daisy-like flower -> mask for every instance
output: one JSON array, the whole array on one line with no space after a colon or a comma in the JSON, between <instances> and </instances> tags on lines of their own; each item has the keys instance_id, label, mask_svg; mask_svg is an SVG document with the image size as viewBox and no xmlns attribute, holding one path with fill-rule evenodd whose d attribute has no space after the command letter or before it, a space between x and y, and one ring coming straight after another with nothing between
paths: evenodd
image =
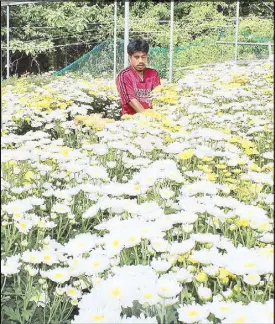
<instances>
[{"instance_id":1,"label":"daisy-like flower","mask_svg":"<svg viewBox=\"0 0 275 324\"><path fill-rule=\"evenodd\" d=\"M145 317L144 314L142 314L138 317L134 316L130 317L128 317L125 315L116 323L120 324L157 324L158 322L156 317Z\"/></svg>"},{"instance_id":2,"label":"daisy-like flower","mask_svg":"<svg viewBox=\"0 0 275 324\"><path fill-rule=\"evenodd\" d=\"M63 268L60 267L46 271L40 271L41 275L42 275L57 283L63 283L70 280L70 274L67 268Z\"/></svg>"},{"instance_id":3,"label":"daisy-like flower","mask_svg":"<svg viewBox=\"0 0 275 324\"><path fill-rule=\"evenodd\" d=\"M82 266L85 271L86 275L93 275L98 274L104 271L109 268L110 264L110 258L102 254L96 253L93 254L91 254L91 256L86 259L83 259L82 262Z\"/></svg>"},{"instance_id":4,"label":"daisy-like flower","mask_svg":"<svg viewBox=\"0 0 275 324\"><path fill-rule=\"evenodd\" d=\"M260 278L259 274L255 273L251 273L247 275L244 275L243 277L243 281L249 285L251 286L255 286L259 284L261 280L261 276Z\"/></svg>"},{"instance_id":5,"label":"daisy-like flower","mask_svg":"<svg viewBox=\"0 0 275 324\"><path fill-rule=\"evenodd\" d=\"M85 310L80 309L79 314L75 316L71 323L74 324L78 324L87 323L91 324L98 323L119 323L121 310L112 308L107 306L104 306L98 307L93 306L89 309L83 309Z\"/></svg>"},{"instance_id":6,"label":"daisy-like flower","mask_svg":"<svg viewBox=\"0 0 275 324\"><path fill-rule=\"evenodd\" d=\"M149 284L148 286L142 287L140 288L137 299L140 302L138 303L144 304L155 305L159 303L160 303L161 299L157 293L156 286L153 284Z\"/></svg>"},{"instance_id":7,"label":"daisy-like flower","mask_svg":"<svg viewBox=\"0 0 275 324\"><path fill-rule=\"evenodd\" d=\"M19 232L26 234L30 231L33 226L33 222L31 220L27 219L24 219L22 218L16 222L15 223L16 228L20 231Z\"/></svg>"},{"instance_id":8,"label":"daisy-like flower","mask_svg":"<svg viewBox=\"0 0 275 324\"><path fill-rule=\"evenodd\" d=\"M28 250L24 251L21 258L24 262L28 263L37 264L41 263L42 259L42 253L39 251L34 251L36 250L30 251L31 250Z\"/></svg>"},{"instance_id":9,"label":"daisy-like flower","mask_svg":"<svg viewBox=\"0 0 275 324\"><path fill-rule=\"evenodd\" d=\"M71 211L70 207L65 204L57 203L55 204L54 204L51 211L59 214L66 214L71 213Z\"/></svg>"},{"instance_id":10,"label":"daisy-like flower","mask_svg":"<svg viewBox=\"0 0 275 324\"><path fill-rule=\"evenodd\" d=\"M214 316L221 320L228 316L229 314L234 313L237 309L238 307L242 307L242 305L240 302L236 303L228 301L212 301L214 302L210 303L207 304L208 308L213 315L214 313Z\"/></svg>"},{"instance_id":11,"label":"daisy-like flower","mask_svg":"<svg viewBox=\"0 0 275 324\"><path fill-rule=\"evenodd\" d=\"M207 318L209 314L209 311L207 307L206 306L202 306L198 304L193 304L189 305L180 305L179 309L178 310L178 319L184 323L195 323Z\"/></svg>"},{"instance_id":12,"label":"daisy-like flower","mask_svg":"<svg viewBox=\"0 0 275 324\"><path fill-rule=\"evenodd\" d=\"M204 287L201 285L198 288L198 294L200 299L204 301L207 301L212 299L212 290L210 288Z\"/></svg>"},{"instance_id":13,"label":"daisy-like flower","mask_svg":"<svg viewBox=\"0 0 275 324\"><path fill-rule=\"evenodd\" d=\"M160 193L161 198L165 199L169 199L173 197L175 195L174 191L169 188L163 188L159 190L159 195Z\"/></svg>"},{"instance_id":14,"label":"daisy-like flower","mask_svg":"<svg viewBox=\"0 0 275 324\"><path fill-rule=\"evenodd\" d=\"M166 272L170 267L171 269L172 263L173 262L169 261L161 260L159 257L158 259L154 259L151 261L151 265L154 270L159 273L164 272Z\"/></svg>"},{"instance_id":15,"label":"daisy-like flower","mask_svg":"<svg viewBox=\"0 0 275 324\"><path fill-rule=\"evenodd\" d=\"M72 299L78 299L80 298L82 294L81 291L74 287L72 286L68 285L64 287L64 291L68 297L70 297Z\"/></svg>"},{"instance_id":16,"label":"daisy-like flower","mask_svg":"<svg viewBox=\"0 0 275 324\"><path fill-rule=\"evenodd\" d=\"M105 248L107 255L113 256L119 254L122 250L124 247L124 237L118 234L110 234L105 236L104 235L104 240Z\"/></svg>"},{"instance_id":17,"label":"daisy-like flower","mask_svg":"<svg viewBox=\"0 0 275 324\"><path fill-rule=\"evenodd\" d=\"M157 284L157 292L160 297L165 298L170 298L174 297L178 295L182 289L181 285L175 280L164 278L160 277L157 281L156 286Z\"/></svg>"},{"instance_id":18,"label":"daisy-like flower","mask_svg":"<svg viewBox=\"0 0 275 324\"><path fill-rule=\"evenodd\" d=\"M21 262L18 260L20 259L19 255L13 255L15 256L7 257L6 261L2 260L1 261L1 275L2 273L5 277L6 276L19 273L20 272Z\"/></svg>"}]
</instances>

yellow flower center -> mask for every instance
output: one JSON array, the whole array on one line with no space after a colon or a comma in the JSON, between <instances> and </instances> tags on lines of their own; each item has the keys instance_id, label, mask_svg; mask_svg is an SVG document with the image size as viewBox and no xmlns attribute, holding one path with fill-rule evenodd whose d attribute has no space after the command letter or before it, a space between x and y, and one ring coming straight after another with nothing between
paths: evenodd
<instances>
[{"instance_id":1,"label":"yellow flower center","mask_svg":"<svg viewBox=\"0 0 275 324\"><path fill-rule=\"evenodd\" d=\"M111 295L116 297L121 295L121 290L118 288L116 288L111 291Z\"/></svg>"},{"instance_id":2,"label":"yellow flower center","mask_svg":"<svg viewBox=\"0 0 275 324\"><path fill-rule=\"evenodd\" d=\"M222 306L220 308L222 311L226 311L230 308L227 306Z\"/></svg>"},{"instance_id":3,"label":"yellow flower center","mask_svg":"<svg viewBox=\"0 0 275 324\"><path fill-rule=\"evenodd\" d=\"M188 315L192 317L195 316L197 316L199 313L199 311L195 310L192 310L188 312Z\"/></svg>"},{"instance_id":4,"label":"yellow flower center","mask_svg":"<svg viewBox=\"0 0 275 324\"><path fill-rule=\"evenodd\" d=\"M62 273L56 273L55 276L56 279L60 279L64 277L64 274Z\"/></svg>"},{"instance_id":5,"label":"yellow flower center","mask_svg":"<svg viewBox=\"0 0 275 324\"><path fill-rule=\"evenodd\" d=\"M100 266L100 262L96 261L95 260L92 264L92 266L96 267Z\"/></svg>"},{"instance_id":6,"label":"yellow flower center","mask_svg":"<svg viewBox=\"0 0 275 324\"><path fill-rule=\"evenodd\" d=\"M242 317L238 317L235 322L235 324L241 324L245 323L246 317L244 316L240 316Z\"/></svg>"},{"instance_id":7,"label":"yellow flower center","mask_svg":"<svg viewBox=\"0 0 275 324\"><path fill-rule=\"evenodd\" d=\"M114 240L113 242L113 246L116 247L119 245L119 240Z\"/></svg>"},{"instance_id":8,"label":"yellow flower center","mask_svg":"<svg viewBox=\"0 0 275 324\"><path fill-rule=\"evenodd\" d=\"M72 295L76 294L76 290L72 288L70 288L70 290L69 288L67 292Z\"/></svg>"},{"instance_id":9,"label":"yellow flower center","mask_svg":"<svg viewBox=\"0 0 275 324\"><path fill-rule=\"evenodd\" d=\"M27 224L25 223L20 223L19 225L21 229L25 229L27 226Z\"/></svg>"},{"instance_id":10,"label":"yellow flower center","mask_svg":"<svg viewBox=\"0 0 275 324\"><path fill-rule=\"evenodd\" d=\"M45 255L44 258L45 261L49 261L51 258L51 256L49 255Z\"/></svg>"},{"instance_id":11,"label":"yellow flower center","mask_svg":"<svg viewBox=\"0 0 275 324\"><path fill-rule=\"evenodd\" d=\"M252 268L256 266L256 263L252 262L247 262L243 265L247 268Z\"/></svg>"},{"instance_id":12,"label":"yellow flower center","mask_svg":"<svg viewBox=\"0 0 275 324\"><path fill-rule=\"evenodd\" d=\"M97 322L104 320L104 316L100 315L94 315L96 316L92 316L91 319L91 320L95 321L99 321Z\"/></svg>"},{"instance_id":13,"label":"yellow flower center","mask_svg":"<svg viewBox=\"0 0 275 324\"><path fill-rule=\"evenodd\" d=\"M150 293L145 293L144 296L145 299L150 299L152 296L152 294Z\"/></svg>"},{"instance_id":14,"label":"yellow flower center","mask_svg":"<svg viewBox=\"0 0 275 324\"><path fill-rule=\"evenodd\" d=\"M159 289L161 289L161 291L169 291L169 288L167 286L163 286Z\"/></svg>"}]
</instances>

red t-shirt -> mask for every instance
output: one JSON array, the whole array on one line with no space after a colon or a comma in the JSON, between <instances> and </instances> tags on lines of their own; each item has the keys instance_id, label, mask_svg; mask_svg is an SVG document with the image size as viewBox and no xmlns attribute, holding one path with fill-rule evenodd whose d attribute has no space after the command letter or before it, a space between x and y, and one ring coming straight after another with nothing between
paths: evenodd
<instances>
[{"instance_id":1,"label":"red t-shirt","mask_svg":"<svg viewBox=\"0 0 275 324\"><path fill-rule=\"evenodd\" d=\"M156 86L160 85L160 78L158 73L155 69L147 68L143 71L143 81L131 66L129 66L118 74L116 81L117 88L120 95L121 100L122 104L122 114L128 114L132 115L136 113L134 109L129 105L130 100L137 99L142 105L146 109L152 108L152 103L151 92Z\"/></svg>"}]
</instances>

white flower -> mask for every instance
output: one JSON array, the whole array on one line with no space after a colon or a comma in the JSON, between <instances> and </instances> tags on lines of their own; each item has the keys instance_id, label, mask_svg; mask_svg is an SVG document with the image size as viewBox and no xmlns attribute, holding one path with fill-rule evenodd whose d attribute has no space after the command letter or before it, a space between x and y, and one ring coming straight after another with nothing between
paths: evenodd
<instances>
[{"instance_id":1,"label":"white flower","mask_svg":"<svg viewBox=\"0 0 275 324\"><path fill-rule=\"evenodd\" d=\"M254 286L259 284L261 280L261 276L260 278L259 274L255 273L251 273L247 275L244 275L243 277L243 281L249 285Z\"/></svg>"},{"instance_id":2,"label":"white flower","mask_svg":"<svg viewBox=\"0 0 275 324\"><path fill-rule=\"evenodd\" d=\"M144 314L141 314L140 317L133 316L131 317L127 317L127 315L125 315L121 318L119 322L116 323L123 324L157 324L158 322L156 318L157 317L147 317L145 318Z\"/></svg>"},{"instance_id":3,"label":"white flower","mask_svg":"<svg viewBox=\"0 0 275 324\"><path fill-rule=\"evenodd\" d=\"M106 256L102 254L93 253L91 256L85 259L82 259L82 266L87 276L88 275L93 275L98 274L104 271L109 268L110 264L110 259Z\"/></svg>"},{"instance_id":4,"label":"white flower","mask_svg":"<svg viewBox=\"0 0 275 324\"><path fill-rule=\"evenodd\" d=\"M195 323L200 321L208 317L209 313L209 311L206 306L202 306L198 304L193 304L189 305L180 305L179 309L178 310L178 315L179 313L178 319L184 323Z\"/></svg>"},{"instance_id":5,"label":"white flower","mask_svg":"<svg viewBox=\"0 0 275 324\"><path fill-rule=\"evenodd\" d=\"M67 296L73 299L77 299L81 297L81 291L72 286L65 286L64 288L64 292L65 292Z\"/></svg>"},{"instance_id":6,"label":"white flower","mask_svg":"<svg viewBox=\"0 0 275 324\"><path fill-rule=\"evenodd\" d=\"M70 280L70 274L67 268L63 268L60 267L46 271L40 271L42 275L57 283L63 283L69 280Z\"/></svg>"},{"instance_id":7,"label":"white flower","mask_svg":"<svg viewBox=\"0 0 275 324\"><path fill-rule=\"evenodd\" d=\"M190 251L194 248L195 244L195 241L191 239L188 239L181 242L175 242L171 243L169 250L171 254L182 254L186 253Z\"/></svg>"},{"instance_id":8,"label":"white flower","mask_svg":"<svg viewBox=\"0 0 275 324\"><path fill-rule=\"evenodd\" d=\"M170 267L171 269L172 263L173 262L169 261L161 260L159 257L158 259L154 259L151 261L151 265L153 269L157 272L166 272Z\"/></svg>"},{"instance_id":9,"label":"white flower","mask_svg":"<svg viewBox=\"0 0 275 324\"><path fill-rule=\"evenodd\" d=\"M6 276L19 273L20 271L21 262L19 262L19 255L14 255L10 257L7 257L6 261L2 260L1 261L1 275L2 273L5 277Z\"/></svg>"},{"instance_id":10,"label":"white flower","mask_svg":"<svg viewBox=\"0 0 275 324\"><path fill-rule=\"evenodd\" d=\"M15 222L15 225L16 227L19 231L20 232L25 234L28 233L33 226L33 222L31 220L27 219L23 219L21 218L20 220Z\"/></svg>"},{"instance_id":11,"label":"white flower","mask_svg":"<svg viewBox=\"0 0 275 324\"><path fill-rule=\"evenodd\" d=\"M96 204L94 205L93 205L87 210L82 214L82 218L87 219L87 218L91 218L95 217L99 210L99 206Z\"/></svg>"},{"instance_id":12,"label":"white flower","mask_svg":"<svg viewBox=\"0 0 275 324\"><path fill-rule=\"evenodd\" d=\"M66 214L71 213L71 209L65 204L58 203L54 204L51 211L59 214Z\"/></svg>"},{"instance_id":13,"label":"white flower","mask_svg":"<svg viewBox=\"0 0 275 324\"><path fill-rule=\"evenodd\" d=\"M157 281L157 294L163 298L170 298L174 297L178 295L182 289L182 288L178 282L176 280L168 279L160 277Z\"/></svg>"},{"instance_id":14,"label":"white flower","mask_svg":"<svg viewBox=\"0 0 275 324\"><path fill-rule=\"evenodd\" d=\"M157 292L155 284L150 284L143 287L141 287L138 294L137 300L142 304L156 305L156 304L160 303L161 299L158 295Z\"/></svg>"},{"instance_id":15,"label":"white flower","mask_svg":"<svg viewBox=\"0 0 275 324\"><path fill-rule=\"evenodd\" d=\"M212 299L212 290L210 288L204 287L202 285L198 287L198 294L201 300L205 301L209 301L208 300Z\"/></svg>"},{"instance_id":16,"label":"white flower","mask_svg":"<svg viewBox=\"0 0 275 324\"><path fill-rule=\"evenodd\" d=\"M230 314L232 313L233 314L237 309L237 308L242 306L242 304L240 302L236 303L228 301L213 301L213 302L208 304L208 307L211 313L215 315L217 318L222 320Z\"/></svg>"},{"instance_id":17,"label":"white flower","mask_svg":"<svg viewBox=\"0 0 275 324\"><path fill-rule=\"evenodd\" d=\"M174 191L169 188L163 188L159 190L159 195L160 193L161 198L165 199L169 199L173 197L175 193L174 192Z\"/></svg>"},{"instance_id":18,"label":"white flower","mask_svg":"<svg viewBox=\"0 0 275 324\"><path fill-rule=\"evenodd\" d=\"M22 257L21 257L24 262L36 264L41 263L42 259L42 253L39 251L33 251L27 250L23 252Z\"/></svg>"}]
</instances>

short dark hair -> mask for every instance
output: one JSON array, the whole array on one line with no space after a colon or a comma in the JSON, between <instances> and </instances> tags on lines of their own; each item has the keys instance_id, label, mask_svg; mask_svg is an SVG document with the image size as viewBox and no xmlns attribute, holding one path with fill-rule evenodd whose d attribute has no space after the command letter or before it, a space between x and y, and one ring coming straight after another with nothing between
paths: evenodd
<instances>
[{"instance_id":1,"label":"short dark hair","mask_svg":"<svg viewBox=\"0 0 275 324\"><path fill-rule=\"evenodd\" d=\"M146 40L142 39L135 39L130 41L127 47L127 51L130 56L131 56L136 52L143 52L147 54L148 54L149 50L149 45Z\"/></svg>"}]
</instances>

